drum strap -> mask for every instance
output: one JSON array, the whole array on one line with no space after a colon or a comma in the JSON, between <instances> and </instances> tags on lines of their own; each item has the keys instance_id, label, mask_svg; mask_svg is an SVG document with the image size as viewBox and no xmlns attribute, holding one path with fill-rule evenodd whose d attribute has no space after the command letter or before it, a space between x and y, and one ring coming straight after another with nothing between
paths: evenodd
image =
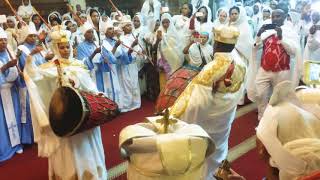
<instances>
[{"instance_id":1,"label":"drum strap","mask_svg":"<svg viewBox=\"0 0 320 180\"><path fill-rule=\"evenodd\" d=\"M202 64L200 66L201 70L207 63L204 56L200 46L200 44L198 44L198 46L201 58L202 62Z\"/></svg>"}]
</instances>

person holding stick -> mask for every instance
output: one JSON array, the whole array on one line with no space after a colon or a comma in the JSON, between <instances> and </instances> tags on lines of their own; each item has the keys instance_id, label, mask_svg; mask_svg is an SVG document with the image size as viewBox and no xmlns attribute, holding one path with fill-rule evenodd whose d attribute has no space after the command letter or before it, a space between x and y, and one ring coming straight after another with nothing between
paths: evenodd
<instances>
[{"instance_id":1,"label":"person holding stick","mask_svg":"<svg viewBox=\"0 0 320 180\"><path fill-rule=\"evenodd\" d=\"M10 59L9 53L7 46L7 35L5 31L0 27L0 89L0 135L1 139L0 148L0 162L6 161L12 157L16 153L22 153L23 151L22 143L24 143L21 130L24 125L21 120L20 108L19 99L19 93L17 89L18 72L15 66L17 65L17 59Z\"/></svg>"}]
</instances>

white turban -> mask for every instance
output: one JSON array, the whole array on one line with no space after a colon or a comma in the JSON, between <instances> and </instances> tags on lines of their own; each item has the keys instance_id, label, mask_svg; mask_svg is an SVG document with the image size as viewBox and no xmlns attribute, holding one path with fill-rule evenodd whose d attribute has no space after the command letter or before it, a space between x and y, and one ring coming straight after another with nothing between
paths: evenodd
<instances>
[{"instance_id":1,"label":"white turban","mask_svg":"<svg viewBox=\"0 0 320 180\"><path fill-rule=\"evenodd\" d=\"M92 29L94 29L94 28L91 23L86 22L79 28L83 35L84 34L89 30Z\"/></svg>"},{"instance_id":2,"label":"white turban","mask_svg":"<svg viewBox=\"0 0 320 180\"><path fill-rule=\"evenodd\" d=\"M22 29L18 29L18 43L23 43L28 36L29 35L33 35L31 34L38 35L38 33L35 26L33 22L29 22L29 25L25 25L20 28Z\"/></svg>"},{"instance_id":3,"label":"white turban","mask_svg":"<svg viewBox=\"0 0 320 180\"><path fill-rule=\"evenodd\" d=\"M132 24L131 18L130 15L125 15L127 16L123 16L121 19L120 23L120 27L121 29L125 27L127 25Z\"/></svg>"}]
</instances>

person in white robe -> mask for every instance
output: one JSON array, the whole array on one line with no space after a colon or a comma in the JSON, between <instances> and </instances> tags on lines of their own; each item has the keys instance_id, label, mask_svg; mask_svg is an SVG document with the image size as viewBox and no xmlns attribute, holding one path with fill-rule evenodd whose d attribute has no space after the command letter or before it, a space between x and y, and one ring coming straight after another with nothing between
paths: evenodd
<instances>
[{"instance_id":1,"label":"person in white robe","mask_svg":"<svg viewBox=\"0 0 320 180\"><path fill-rule=\"evenodd\" d=\"M184 3L181 8L180 10L181 14L179 15L174 15L172 18L173 24L174 24L177 31L177 33L181 35L181 47L185 47L187 45L192 34L192 33L189 27L190 27L190 19L192 15L192 4Z\"/></svg>"},{"instance_id":2,"label":"person in white robe","mask_svg":"<svg viewBox=\"0 0 320 180\"><path fill-rule=\"evenodd\" d=\"M251 33L252 31L252 36L254 37L255 26L252 18L254 13L253 14L253 10L252 7L248 6L243 7L245 8L247 16L248 23L250 27Z\"/></svg>"},{"instance_id":3,"label":"person in white robe","mask_svg":"<svg viewBox=\"0 0 320 180\"><path fill-rule=\"evenodd\" d=\"M226 7L222 7L218 9L216 15L216 17L213 23L213 27L218 27L222 25L226 25L229 21L228 13L228 9Z\"/></svg>"},{"instance_id":4,"label":"person in white robe","mask_svg":"<svg viewBox=\"0 0 320 180\"><path fill-rule=\"evenodd\" d=\"M95 40L98 45L100 45L102 44L102 40L105 39L105 32L102 31L105 29L106 23L103 22L99 12L96 9L90 8L87 10L87 22L90 23L91 23L95 30L94 32Z\"/></svg>"},{"instance_id":5,"label":"person in white robe","mask_svg":"<svg viewBox=\"0 0 320 180\"><path fill-rule=\"evenodd\" d=\"M254 4L253 9L253 14L252 18L254 27L254 37L255 35L259 29L258 29L261 25L262 21L263 23L262 11L262 7L261 3L258 2Z\"/></svg>"},{"instance_id":6,"label":"person in white robe","mask_svg":"<svg viewBox=\"0 0 320 180\"><path fill-rule=\"evenodd\" d=\"M49 110L50 98L58 86L57 79L62 79L62 86L71 86L70 81L74 82L74 88L93 93L98 94L96 87L83 63L71 57L71 47L68 41L67 32L56 26L50 34L52 41L51 48L55 55L54 60L46 63L38 67L33 65L32 59L28 57L24 72L24 78L30 93L31 103L31 108L33 120L33 126L35 133L35 140L38 145L38 156L48 158L49 168L49 180L90 179L103 180L107 179L107 174L105 164L105 159L101 136L100 127L96 127L69 137L57 137L53 132L49 124ZM62 70L62 77L59 77L55 61L58 61Z\"/></svg>"},{"instance_id":7,"label":"person in white robe","mask_svg":"<svg viewBox=\"0 0 320 180\"><path fill-rule=\"evenodd\" d=\"M308 37L307 42L304 53L304 60L319 61L320 61L320 21L320 16L319 12L314 12L312 15L313 22L313 26L309 29L309 33Z\"/></svg>"},{"instance_id":8,"label":"person in white robe","mask_svg":"<svg viewBox=\"0 0 320 180\"><path fill-rule=\"evenodd\" d=\"M289 81L284 81L276 86L273 93L268 106L257 128L257 135L258 141L257 145L259 154L268 166L267 178L270 179L289 180L298 179L309 175L319 170L320 168L320 135L319 131L320 127L320 108L319 103L320 93L320 89L300 88L295 92L293 84Z\"/></svg>"},{"instance_id":9,"label":"person in white robe","mask_svg":"<svg viewBox=\"0 0 320 180\"><path fill-rule=\"evenodd\" d=\"M157 51L157 65L160 70L160 91L164 86L166 82L166 81L172 73L182 66L183 62L182 48L180 42L180 37L176 30L174 25L170 14L166 13L164 13L161 17L161 23L160 27L157 31L157 36L154 42L153 43L154 46Z\"/></svg>"},{"instance_id":10,"label":"person in white robe","mask_svg":"<svg viewBox=\"0 0 320 180\"><path fill-rule=\"evenodd\" d=\"M138 73L137 60L142 61L140 60L145 58L142 52L142 48L138 46L139 41L132 33L132 21L124 16L120 22L120 26L124 33L120 38L120 39L124 45L129 46L124 48L121 44L122 52L122 56L128 56L128 61L123 61L123 58L117 68L119 79L120 84L122 92L121 91L124 102L124 106L121 111L125 112L140 108L141 104L140 87L139 89Z\"/></svg>"},{"instance_id":11,"label":"person in white robe","mask_svg":"<svg viewBox=\"0 0 320 180\"><path fill-rule=\"evenodd\" d=\"M36 28L36 29L39 35L40 34L48 31L46 25L42 21L39 16L40 15L35 14L31 16L31 17L30 23L33 23Z\"/></svg>"},{"instance_id":12,"label":"person in white robe","mask_svg":"<svg viewBox=\"0 0 320 180\"><path fill-rule=\"evenodd\" d=\"M123 100L121 88L119 80L119 75L117 69L118 65L121 64L121 59L125 60L128 56L122 57L122 48L118 46L120 46L121 42L119 39L117 40L114 39L115 35L115 29L111 20L108 20L106 24L103 29L103 32L105 32L105 38L102 43L101 48L101 56L100 60L95 63L101 63L101 68L96 68L96 81L99 89L103 89L107 96L108 97L117 103L120 110L121 111L125 105Z\"/></svg>"},{"instance_id":13,"label":"person in white robe","mask_svg":"<svg viewBox=\"0 0 320 180\"><path fill-rule=\"evenodd\" d=\"M17 63L17 59L11 59L10 55L14 57L14 53L10 51L7 45L7 35L5 31L0 27L0 142L0 163L8 160L17 153L22 153L22 149L21 130L21 126L23 125L21 121L21 112L19 98L19 92L17 86L17 82L19 74L16 67Z\"/></svg>"},{"instance_id":14,"label":"person in white robe","mask_svg":"<svg viewBox=\"0 0 320 180\"><path fill-rule=\"evenodd\" d=\"M160 20L160 15L161 3L157 0L145 0L141 9L141 13L142 21L144 25L148 25L147 24L151 19L156 20Z\"/></svg>"},{"instance_id":15,"label":"person in white robe","mask_svg":"<svg viewBox=\"0 0 320 180\"><path fill-rule=\"evenodd\" d=\"M204 66L213 60L213 47L208 43L209 41L209 32L201 32L199 38L197 38L191 39L191 41L189 45L185 47L184 52L187 63L183 65L187 66L186 65L190 67L200 71Z\"/></svg>"},{"instance_id":16,"label":"person in white robe","mask_svg":"<svg viewBox=\"0 0 320 180\"><path fill-rule=\"evenodd\" d=\"M239 7L235 6L234 6L229 9L229 25L232 26L236 27L240 31L240 35L236 45L235 48L241 52L245 59L246 58L248 62L249 60L249 66L247 74L248 78L248 81L246 89L247 94L250 100L251 98L252 100L251 96L254 96L251 89L253 85L255 76L254 77L252 73L253 68L252 57L251 59L252 53L253 37L252 35L253 33L248 23L247 16L244 7L240 6ZM239 102L239 106L244 104L245 91L243 95L243 96Z\"/></svg>"},{"instance_id":17,"label":"person in white robe","mask_svg":"<svg viewBox=\"0 0 320 180\"><path fill-rule=\"evenodd\" d=\"M28 0L22 0L22 5L19 6L17 11L17 15L22 18L22 20L26 22L28 24L30 20L30 18L33 14L37 14L36 13L31 3L31 0L27 1Z\"/></svg>"},{"instance_id":18,"label":"person in white robe","mask_svg":"<svg viewBox=\"0 0 320 180\"><path fill-rule=\"evenodd\" d=\"M7 41L9 46L12 48L13 52L17 52L18 43L17 40L18 36L17 38L17 21L15 16L7 16L7 28L5 30L7 34L8 38Z\"/></svg>"},{"instance_id":19,"label":"person in white robe","mask_svg":"<svg viewBox=\"0 0 320 180\"><path fill-rule=\"evenodd\" d=\"M212 30L213 26L212 19L212 15L211 8L207 6L202 6L196 11L201 13L200 15L202 16L197 17L197 14L194 14L194 15L191 20L191 21L195 20L195 31L199 32L203 32L208 30ZM210 32L210 36L209 39L211 42L212 37Z\"/></svg>"},{"instance_id":20,"label":"person in white robe","mask_svg":"<svg viewBox=\"0 0 320 180\"><path fill-rule=\"evenodd\" d=\"M228 9L226 7L222 7L217 10L216 17L213 23L213 29L218 27L221 26L226 25L229 21L228 13ZM212 33L212 45L214 45L214 33Z\"/></svg>"},{"instance_id":21,"label":"person in white robe","mask_svg":"<svg viewBox=\"0 0 320 180\"><path fill-rule=\"evenodd\" d=\"M170 115L188 123L192 123L200 125L210 136L214 141L216 145L216 151L207 160L208 171L206 178L208 180L214 180L213 174L223 160L226 159L228 151L228 139L230 134L231 126L234 120L237 104L243 93L245 87L248 62L241 55L238 50L234 48L240 33L235 27L224 26L215 29L215 38L217 42L215 46L215 52L213 61L209 62L202 70L189 84L170 109Z\"/></svg>"},{"instance_id":22,"label":"person in white robe","mask_svg":"<svg viewBox=\"0 0 320 180\"><path fill-rule=\"evenodd\" d=\"M140 14L141 13L137 13L132 19L133 27L132 33L134 37L138 39L138 47L135 47L142 50L141 52L145 54L148 54L149 57L145 56L147 58L137 58L136 62L138 69L140 76L139 74L139 79L140 93L141 95L145 93L147 88L146 85L146 81L145 76L141 75L142 71L141 71L142 69L148 61L149 60L151 60L151 56L147 53L146 49L146 45L144 39L144 37L147 32L147 27L142 24L142 18Z\"/></svg>"},{"instance_id":23,"label":"person in white robe","mask_svg":"<svg viewBox=\"0 0 320 180\"><path fill-rule=\"evenodd\" d=\"M62 23L62 19L60 13L56 11L51 12L48 16L48 22L50 26L54 26Z\"/></svg>"}]
</instances>

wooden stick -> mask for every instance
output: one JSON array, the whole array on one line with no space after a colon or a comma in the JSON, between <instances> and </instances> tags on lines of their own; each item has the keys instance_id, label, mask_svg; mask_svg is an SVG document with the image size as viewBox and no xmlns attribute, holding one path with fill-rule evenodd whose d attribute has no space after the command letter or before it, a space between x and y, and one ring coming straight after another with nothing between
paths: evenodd
<instances>
[{"instance_id":1,"label":"wooden stick","mask_svg":"<svg viewBox=\"0 0 320 180\"><path fill-rule=\"evenodd\" d=\"M33 9L43 22L45 24L50 31L52 28L44 19L34 7Z\"/></svg>"},{"instance_id":2,"label":"wooden stick","mask_svg":"<svg viewBox=\"0 0 320 180\"><path fill-rule=\"evenodd\" d=\"M7 51L11 60L14 60L14 58L13 57L9 50L8 50L8 48L6 48ZM21 73L23 73L19 67L18 64L15 65L20 75ZM17 62L19 62L17 61ZM18 57L17 57L18 58ZM18 60L18 59L17 59Z\"/></svg>"},{"instance_id":3,"label":"wooden stick","mask_svg":"<svg viewBox=\"0 0 320 180\"><path fill-rule=\"evenodd\" d=\"M118 15L122 17L123 15L115 5L112 0L109 0L109 1L114 9L117 11Z\"/></svg>"},{"instance_id":4,"label":"wooden stick","mask_svg":"<svg viewBox=\"0 0 320 180\"><path fill-rule=\"evenodd\" d=\"M75 17L79 20L79 24L81 25L85 24L81 21L81 19L73 10L70 4L67 4L69 12Z\"/></svg>"},{"instance_id":5,"label":"wooden stick","mask_svg":"<svg viewBox=\"0 0 320 180\"><path fill-rule=\"evenodd\" d=\"M25 25L27 24L22 20L22 19L17 13L15 9L13 7L9 1L10 0L5 0L6 3L17 18L18 18L19 22Z\"/></svg>"}]
</instances>

